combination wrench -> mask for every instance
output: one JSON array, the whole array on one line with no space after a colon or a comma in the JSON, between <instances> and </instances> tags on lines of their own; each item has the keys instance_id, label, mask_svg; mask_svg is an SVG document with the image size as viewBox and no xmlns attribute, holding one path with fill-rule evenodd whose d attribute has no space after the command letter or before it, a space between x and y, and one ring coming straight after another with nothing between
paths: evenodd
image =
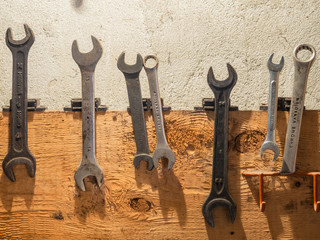
<instances>
[{"instance_id":1,"label":"combination wrench","mask_svg":"<svg viewBox=\"0 0 320 240\"><path fill-rule=\"evenodd\" d=\"M159 62L156 56L149 55L144 58L144 68L146 72L149 84L149 88L151 97L153 113L155 125L157 142L156 148L153 154L153 160L155 168L159 167L158 166L159 160L163 157L168 159L168 169L172 168L176 160L175 155L168 145L166 138L164 127L164 123L162 111L162 107L158 82L158 73L157 73ZM149 59L153 59L155 61L155 65L152 67L146 67L146 63Z\"/></svg>"},{"instance_id":2,"label":"combination wrench","mask_svg":"<svg viewBox=\"0 0 320 240\"><path fill-rule=\"evenodd\" d=\"M5 157L2 165L5 173L10 180L14 182L16 179L13 171L13 167L18 164L25 164L27 168L30 177L34 177L36 169L36 161L33 155L29 150L27 140L28 140L27 133L28 128L27 119L27 106L28 102L27 97L27 73L28 53L35 40L33 32L28 25L24 25L26 37L21 40L13 40L11 28L8 28L6 34L6 44L12 53L13 59L12 93L11 116L11 140L8 154Z\"/></svg>"},{"instance_id":3,"label":"combination wrench","mask_svg":"<svg viewBox=\"0 0 320 240\"><path fill-rule=\"evenodd\" d=\"M276 142L275 136L276 134L277 111L278 105L277 107L278 99L278 93L279 75L284 65L284 59L282 56L280 63L275 65L272 61L272 59L274 54L272 54L269 58L267 65L269 70L270 75L269 94L268 115L267 130L267 134L265 142L262 144L261 148L261 152L260 154L262 159L265 150L269 149L273 151L274 153L273 161L275 161L278 157L280 153L280 150Z\"/></svg>"},{"instance_id":4,"label":"combination wrench","mask_svg":"<svg viewBox=\"0 0 320 240\"><path fill-rule=\"evenodd\" d=\"M290 112L285 144L284 154L283 161L280 173L287 174L291 174L295 172L296 161L300 131L304 106L305 95L305 91L307 86L308 75L311 67L314 61L316 56L316 52L313 46L307 44L303 44L298 46L294 49L293 56L294 63L295 69L295 75L294 80L292 97L291 101ZM308 60L304 61L298 58L298 53L302 50L306 50L310 51L312 55Z\"/></svg>"},{"instance_id":5,"label":"combination wrench","mask_svg":"<svg viewBox=\"0 0 320 240\"><path fill-rule=\"evenodd\" d=\"M227 66L229 75L227 79L223 81L217 81L214 76L212 67L210 67L207 77L208 83L214 94L215 98L214 130L213 145L213 155L212 178L212 182L210 194L203 204L202 211L204 217L208 224L214 227L214 223L212 214L212 210L216 207L220 206L225 207L229 210L230 219L233 224L236 214L236 205L229 192L228 187L228 122L230 102L230 93L237 81L237 74L233 67L229 64Z\"/></svg>"},{"instance_id":6,"label":"combination wrench","mask_svg":"<svg viewBox=\"0 0 320 240\"><path fill-rule=\"evenodd\" d=\"M125 52L122 52L119 57L117 62L117 66L120 71L124 74L126 82L128 94L131 115L136 145L136 154L134 158L133 163L136 169L138 169L142 160L147 161L148 165L148 170L152 170L154 166L152 158L149 148L146 129L143 106L142 101L142 97L140 85L139 76L143 66L143 60L141 55L137 53L136 63L133 65L129 65L125 63Z\"/></svg>"},{"instance_id":7,"label":"combination wrench","mask_svg":"<svg viewBox=\"0 0 320 240\"><path fill-rule=\"evenodd\" d=\"M84 182L84 178L88 176L95 176L97 182L99 187L102 185L103 177L103 173L96 159L95 148L95 105L94 82L94 73L96 65L102 55L102 47L99 42L95 37L91 36L93 45L93 49L87 53L81 53L78 47L77 40L73 41L72 48L72 57L79 67L81 72L82 82L82 150L82 159L80 165L76 171L74 177L77 185L82 191L86 191Z\"/></svg>"}]
</instances>

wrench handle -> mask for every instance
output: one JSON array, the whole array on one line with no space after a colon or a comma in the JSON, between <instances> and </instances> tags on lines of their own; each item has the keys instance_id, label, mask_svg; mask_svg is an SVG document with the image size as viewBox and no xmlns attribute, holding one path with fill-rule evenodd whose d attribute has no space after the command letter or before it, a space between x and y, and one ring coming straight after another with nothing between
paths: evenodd
<instances>
[{"instance_id":1,"label":"wrench handle","mask_svg":"<svg viewBox=\"0 0 320 240\"><path fill-rule=\"evenodd\" d=\"M158 75L157 71L158 67L158 61L157 64L152 68L145 68L148 80L151 98L153 110L152 109L155 124L157 143L157 145L162 146L166 146L168 145L165 134L163 117L161 101L159 88L158 79ZM154 56L150 56L150 58L152 57L156 59L157 60Z\"/></svg>"},{"instance_id":2,"label":"wrench handle","mask_svg":"<svg viewBox=\"0 0 320 240\"><path fill-rule=\"evenodd\" d=\"M127 75L125 74L127 88L129 95L128 93L129 100L130 110L135 138L136 146L137 150L136 154L150 154L150 150L149 149L146 129L143 106L141 90L139 78L139 73L138 75L133 77L134 76Z\"/></svg>"},{"instance_id":3,"label":"wrench handle","mask_svg":"<svg viewBox=\"0 0 320 240\"><path fill-rule=\"evenodd\" d=\"M229 98L230 92L225 90L223 90L214 92L215 98L215 110L214 127L213 150L212 185L212 189L218 196L228 190L228 154L228 121L230 100Z\"/></svg>"},{"instance_id":4,"label":"wrench handle","mask_svg":"<svg viewBox=\"0 0 320 240\"><path fill-rule=\"evenodd\" d=\"M83 162L88 163L96 164L95 149L95 102L94 95L95 97L94 88L94 73L95 72L81 69L82 81L82 149L83 147L82 160Z\"/></svg>"},{"instance_id":5,"label":"wrench handle","mask_svg":"<svg viewBox=\"0 0 320 240\"><path fill-rule=\"evenodd\" d=\"M27 63L29 48L24 49L11 49L13 57L13 72L12 91L11 114L11 146L15 152L21 152L28 147L27 140L27 88Z\"/></svg>"},{"instance_id":6,"label":"wrench handle","mask_svg":"<svg viewBox=\"0 0 320 240\"><path fill-rule=\"evenodd\" d=\"M279 72L271 71L270 69L270 77L269 96L268 116L267 129L267 134L266 141L276 142L275 141L276 124L277 118L277 108L278 92Z\"/></svg>"}]
</instances>

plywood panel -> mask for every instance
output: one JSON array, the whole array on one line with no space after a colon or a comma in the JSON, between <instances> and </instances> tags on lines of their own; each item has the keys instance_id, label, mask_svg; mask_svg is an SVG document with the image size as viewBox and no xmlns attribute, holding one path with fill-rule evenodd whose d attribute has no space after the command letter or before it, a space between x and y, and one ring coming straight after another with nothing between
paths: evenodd
<instances>
[{"instance_id":1,"label":"plywood panel","mask_svg":"<svg viewBox=\"0 0 320 240\"><path fill-rule=\"evenodd\" d=\"M29 113L29 146L37 161L37 171L34 179L28 177L25 167L17 165L14 169L17 181L13 184L0 169L0 238L7 239L207 239L315 239L318 234L320 215L313 211L312 192L312 179L308 177L265 177L265 199L267 203L265 212L259 211L258 179L245 177L241 173L247 170L280 170L284 145L288 113L278 112L277 140L281 150L280 158L275 162L271 161L272 155L267 153L262 161L258 155L266 133L267 112L230 112L229 135L229 189L238 207L235 223L231 224L226 209L218 208L213 211L216 227L212 228L205 223L200 209L210 190L212 165L213 112L173 111L165 114L165 122L168 141L177 157L173 170L167 171L165 160L158 169L146 171L146 164L142 164L139 170L134 169L132 162L135 151L135 145L130 114L123 111L109 111L105 113L98 113L96 131L97 159L104 173L104 185L99 189L92 178L86 180L87 192L83 192L76 187L73 177L81 159L81 122L80 113L49 112L41 113ZM297 162L297 171L319 171L319 111L305 111L303 119L303 124ZM0 121L0 158L3 159L8 150L8 141L9 117L8 113L2 113ZM146 118L150 148L154 150L156 142L154 125L151 113L146 113Z\"/></svg>"}]
</instances>

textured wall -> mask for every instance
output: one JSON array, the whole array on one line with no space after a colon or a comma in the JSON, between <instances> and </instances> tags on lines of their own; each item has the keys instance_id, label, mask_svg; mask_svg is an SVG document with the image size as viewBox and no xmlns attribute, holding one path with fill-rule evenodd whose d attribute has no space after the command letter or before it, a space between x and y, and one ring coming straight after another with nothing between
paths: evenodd
<instances>
[{"instance_id":1,"label":"textured wall","mask_svg":"<svg viewBox=\"0 0 320 240\"><path fill-rule=\"evenodd\" d=\"M5 43L5 32L8 27L13 29L14 39L24 38L23 23L27 23L34 31L36 39L29 55L29 98L41 98L41 103L51 110L62 110L63 106L68 105L71 98L81 97L81 83L79 70L71 56L71 45L73 40L77 38L81 52L89 51L92 47L90 35L96 36L103 45L104 53L96 69L96 94L109 109L124 110L128 104L127 92L124 77L115 65L121 51L127 51L127 62L134 62L136 51L143 55L156 54L160 60L159 75L161 96L165 99L165 103L175 109L190 109L200 104L202 98L213 96L206 82L207 69L212 66L217 79L224 79L227 75L226 63L231 62L238 74L238 82L231 96L233 105L237 105L243 110L257 110L261 102L266 102L268 97L269 75L266 63L270 53L275 52L274 62L279 61L282 54L285 58L285 66L280 76L279 96L291 96L294 71L292 57L293 48L299 43L311 43L320 53L320 1L316 0L303 1L295 0L290 1L266 0L181 1L169 0L156 1L152 0L124 0L120 1L100 0L93 1L85 0L49 0L45 1L31 0L0 0L0 105L8 104L11 94L12 63L11 54ZM317 80L320 76L320 60L316 60L309 76L306 100L307 109L320 109L320 84ZM144 97L149 97L146 75L143 70L140 77Z\"/></svg>"}]
</instances>

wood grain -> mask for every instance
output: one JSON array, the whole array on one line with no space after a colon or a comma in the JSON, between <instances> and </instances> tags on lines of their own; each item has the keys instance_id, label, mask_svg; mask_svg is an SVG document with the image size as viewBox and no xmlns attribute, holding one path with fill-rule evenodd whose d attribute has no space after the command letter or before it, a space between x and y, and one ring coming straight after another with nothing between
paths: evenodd
<instances>
[{"instance_id":1,"label":"wood grain","mask_svg":"<svg viewBox=\"0 0 320 240\"><path fill-rule=\"evenodd\" d=\"M149 172L143 162L139 170L135 170L132 163L135 152L135 145L130 114L123 111L110 111L97 114L96 139L96 146L97 159L104 173L104 185L99 189L92 178L86 179L87 192L83 192L76 187L73 177L81 159L81 122L80 113L49 112L41 113L29 113L29 147L37 161L37 171L34 179L28 177L26 169L23 165L17 165L14 169L17 181L13 184L0 169L0 239L7 239L316 239L319 234L320 214L313 211L312 192L312 177L265 177L265 199L267 203L265 212L259 212L258 179L242 176L242 172L248 170L268 170L279 171L282 161L288 113L278 112L277 139L281 152L279 159L275 162L271 161L273 155L269 152L262 161L259 156L261 145L265 138L267 122L267 112L249 111L230 112L229 135L229 190L237 205L237 213L235 223L231 224L226 209L218 208L213 211L216 228L211 228L205 223L201 211L202 204L210 192L212 166L213 112L189 111L173 111L165 114L165 122L168 141L177 157L173 170L167 171L165 161L161 161L160 167ZM319 156L319 111L305 111L303 121L297 163L297 171L320 171ZM9 114L3 112L0 116L0 158L3 159L8 150ZM148 111L146 118L150 149L154 150L156 144L155 131L152 116Z\"/></svg>"}]
</instances>

